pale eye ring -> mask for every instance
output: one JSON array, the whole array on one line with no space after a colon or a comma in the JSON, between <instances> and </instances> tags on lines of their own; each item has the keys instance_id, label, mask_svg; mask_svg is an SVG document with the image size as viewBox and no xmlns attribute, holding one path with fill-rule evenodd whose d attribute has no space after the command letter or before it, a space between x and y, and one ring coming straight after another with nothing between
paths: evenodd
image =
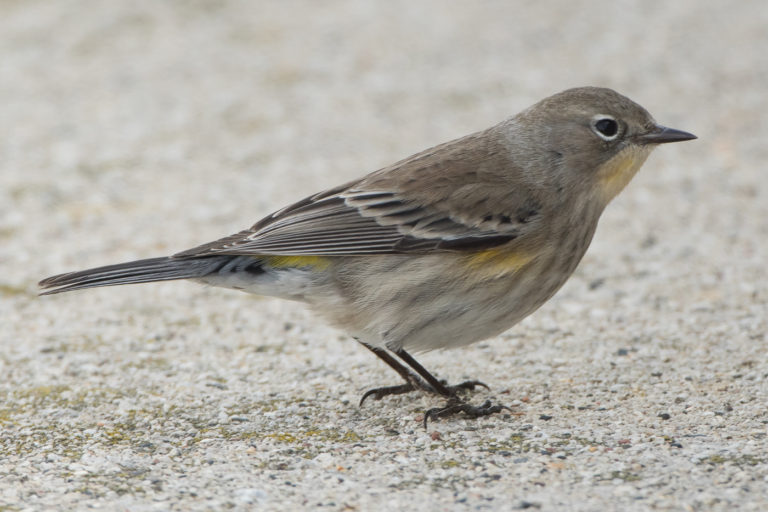
<instances>
[{"instance_id":1,"label":"pale eye ring","mask_svg":"<svg viewBox=\"0 0 768 512\"><path fill-rule=\"evenodd\" d=\"M612 141L619 137L620 130L619 123L611 115L599 114L593 117L591 125L593 131L602 139L606 141Z\"/></svg>"}]
</instances>

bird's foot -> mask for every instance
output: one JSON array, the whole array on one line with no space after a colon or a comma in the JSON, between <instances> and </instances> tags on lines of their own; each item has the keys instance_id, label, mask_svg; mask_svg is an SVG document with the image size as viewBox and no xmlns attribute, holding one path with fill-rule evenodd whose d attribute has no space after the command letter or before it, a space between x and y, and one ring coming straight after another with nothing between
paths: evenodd
<instances>
[{"instance_id":1,"label":"bird's foot","mask_svg":"<svg viewBox=\"0 0 768 512\"><path fill-rule=\"evenodd\" d=\"M360 401L359 405L362 406L366 399L370 397L375 400L379 400L387 396L403 394L415 391L420 391L432 394L445 395L423 380L413 375L408 380L406 383L399 385L382 387L371 389L365 392ZM471 391L479 386L488 389L490 388L482 382L475 380L470 380L454 385L449 386L445 380L439 381L450 394L445 398L458 401L457 394L461 391Z\"/></svg>"},{"instance_id":2,"label":"bird's foot","mask_svg":"<svg viewBox=\"0 0 768 512\"><path fill-rule=\"evenodd\" d=\"M426 411L423 422L425 430L429 420L434 420L462 413L473 419L501 412L503 410L512 411L509 407L502 405L494 405L491 401L487 401L480 406L476 406L462 401L456 398L450 398L444 407L433 408Z\"/></svg>"}]
</instances>

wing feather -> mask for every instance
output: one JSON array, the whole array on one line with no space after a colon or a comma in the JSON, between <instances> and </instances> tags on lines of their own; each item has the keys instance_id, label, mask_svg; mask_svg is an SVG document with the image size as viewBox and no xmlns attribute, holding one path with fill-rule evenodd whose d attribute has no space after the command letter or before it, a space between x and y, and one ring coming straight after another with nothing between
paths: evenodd
<instances>
[{"instance_id":1,"label":"wing feather","mask_svg":"<svg viewBox=\"0 0 768 512\"><path fill-rule=\"evenodd\" d=\"M462 144L463 138L423 152L359 180L306 198L266 217L247 230L175 255L180 258L222 254L245 255L308 255L329 256L456 251L489 248L509 243L527 233L541 214L532 194L523 186L505 181L503 174L488 171L510 163L508 157L502 158L503 146L492 136L481 137L482 144Z\"/></svg>"}]
</instances>

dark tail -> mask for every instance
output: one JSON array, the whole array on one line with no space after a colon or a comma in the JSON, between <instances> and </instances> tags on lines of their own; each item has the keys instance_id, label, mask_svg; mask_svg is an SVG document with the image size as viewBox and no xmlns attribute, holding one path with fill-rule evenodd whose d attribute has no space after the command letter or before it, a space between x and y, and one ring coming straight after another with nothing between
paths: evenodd
<instances>
[{"instance_id":1,"label":"dark tail","mask_svg":"<svg viewBox=\"0 0 768 512\"><path fill-rule=\"evenodd\" d=\"M47 295L87 288L159 281L198 278L217 271L231 261L232 256L212 256L210 257L179 259L168 257L153 258L106 266L75 272L67 273L49 277L39 282L39 286L43 289L40 295Z\"/></svg>"}]
</instances>

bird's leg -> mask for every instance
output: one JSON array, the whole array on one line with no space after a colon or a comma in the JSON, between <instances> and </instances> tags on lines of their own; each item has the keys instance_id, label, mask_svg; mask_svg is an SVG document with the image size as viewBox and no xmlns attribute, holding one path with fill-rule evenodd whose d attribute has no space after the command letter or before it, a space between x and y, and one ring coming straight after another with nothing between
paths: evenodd
<instances>
[{"instance_id":1,"label":"bird's leg","mask_svg":"<svg viewBox=\"0 0 768 512\"><path fill-rule=\"evenodd\" d=\"M409 354L402 349L394 351L397 356L410 366L437 392L448 399L446 405L442 407L429 409L425 413L423 422L425 429L429 420L451 416L462 412L471 418L477 418L507 410L512 411L509 407L501 405L493 405L489 400L479 406L474 406L463 401L457 394L457 390L462 389L472 390L475 386L480 385L488 388L488 386L478 381L467 381L454 386L447 386L444 381L438 380L422 366Z\"/></svg>"},{"instance_id":2,"label":"bird's leg","mask_svg":"<svg viewBox=\"0 0 768 512\"><path fill-rule=\"evenodd\" d=\"M474 390L476 386L484 387L490 389L486 384L476 380L471 380L460 383L456 385L447 385L446 380L439 380L435 377L403 349L399 349L393 352L418 373L434 390L433 392L449 399L456 398L458 390Z\"/></svg>"},{"instance_id":3,"label":"bird's leg","mask_svg":"<svg viewBox=\"0 0 768 512\"><path fill-rule=\"evenodd\" d=\"M474 380L466 381L456 385L447 385L446 381L436 378L405 351L401 349L393 352L401 359L415 370L418 375L399 362L385 349L371 346L358 340L363 345L391 367L405 380L405 384L375 388L367 391L362 397L360 403L361 407L367 398L373 397L376 401L386 396L402 394L418 390L443 396L448 400L446 406L428 410L425 414L425 427L428 420L441 418L462 412L473 418L489 415L509 408L487 402L480 406L474 406L465 402L457 395L460 390L473 390L478 386L489 388L484 383Z\"/></svg>"},{"instance_id":4,"label":"bird's leg","mask_svg":"<svg viewBox=\"0 0 768 512\"><path fill-rule=\"evenodd\" d=\"M456 396L456 392L460 390L472 390L477 386L488 387L480 381L469 381L453 386L448 386L446 381L436 379L407 354L406 355L414 363L430 378L426 381L396 360L387 350L371 346L357 340L392 368L405 380L405 384L375 388L367 391L361 398L360 407L368 397L378 400L387 396L419 391L440 395L449 398Z\"/></svg>"},{"instance_id":5,"label":"bird's leg","mask_svg":"<svg viewBox=\"0 0 768 512\"><path fill-rule=\"evenodd\" d=\"M432 388L417 375L404 366L391 356L386 350L371 346L358 340L357 341L367 348L397 372L406 382L405 384L375 388L365 392L360 401L360 407L368 397L373 397L376 401L386 396L402 394L418 390L434 393L439 392Z\"/></svg>"}]
</instances>

